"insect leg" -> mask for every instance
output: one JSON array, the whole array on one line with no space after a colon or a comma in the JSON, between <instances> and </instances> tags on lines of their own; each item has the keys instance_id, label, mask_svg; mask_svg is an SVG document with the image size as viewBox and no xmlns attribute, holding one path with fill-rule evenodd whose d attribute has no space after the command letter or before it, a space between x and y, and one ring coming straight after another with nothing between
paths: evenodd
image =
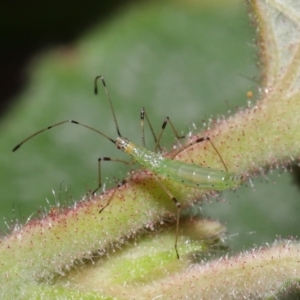
<instances>
[{"instance_id":1,"label":"insect leg","mask_svg":"<svg viewBox=\"0 0 300 300\"><path fill-rule=\"evenodd\" d=\"M175 159L173 158L178 155L181 152L194 145L198 143L200 143L204 141L209 141L214 150L217 154L227 173L228 171L228 169L221 155L217 149L214 144L208 136L206 136L197 139L191 142L177 150L172 156L171 159Z\"/></svg>"},{"instance_id":2,"label":"insect leg","mask_svg":"<svg viewBox=\"0 0 300 300\"><path fill-rule=\"evenodd\" d=\"M126 161L121 159L115 158L105 157L101 157L99 158L98 159L98 185L96 189L92 192L92 196L93 195L101 188L102 184L101 167L101 161L110 161L119 162L127 164L131 164L134 162L130 161ZM115 191L112 196L110 198L105 206L101 208L102 209L98 212L100 213L109 205L115 193ZM119 188L119 185L118 186Z\"/></svg>"},{"instance_id":3,"label":"insect leg","mask_svg":"<svg viewBox=\"0 0 300 300\"><path fill-rule=\"evenodd\" d=\"M155 174L153 174L156 181L165 192L175 204L177 208L176 226L176 230L175 243L174 247L175 249L176 255L178 259L180 258L179 255L177 247L179 230L179 224L181 208L181 204L165 186Z\"/></svg>"},{"instance_id":4,"label":"insect leg","mask_svg":"<svg viewBox=\"0 0 300 300\"><path fill-rule=\"evenodd\" d=\"M97 96L98 92L98 88L97 83L98 79L100 79L104 88L106 94L110 107L111 112L112 114L116 129L118 136L120 137L122 136L120 132L119 126L117 120L113 106L110 96L110 95L107 88L106 83L103 76L101 75L95 77L94 86L94 92Z\"/></svg>"},{"instance_id":5,"label":"insect leg","mask_svg":"<svg viewBox=\"0 0 300 300\"><path fill-rule=\"evenodd\" d=\"M177 139L181 139L186 137L184 136L180 136L174 126L169 117L167 117L165 118L163 123L159 134L157 138L156 136L151 123L146 112L145 108L143 107L141 110L140 116L141 122L141 129L142 143L145 148L144 124L144 119L146 119L146 123L147 122L150 129L155 142L155 146L154 151L155 152L159 149L161 152L162 150L162 149L160 145L160 141L164 130L168 122L170 124L171 128Z\"/></svg>"},{"instance_id":6,"label":"insect leg","mask_svg":"<svg viewBox=\"0 0 300 300\"><path fill-rule=\"evenodd\" d=\"M144 126L144 121L146 118L146 122L147 122L153 137L156 145L157 141L157 138L154 131L151 123L146 112L144 107L142 107L141 110L140 114L141 126L141 133L142 143L143 147L145 147L145 143ZM162 149L160 145L158 145L158 147L160 150L161 151Z\"/></svg>"},{"instance_id":7,"label":"insect leg","mask_svg":"<svg viewBox=\"0 0 300 300\"><path fill-rule=\"evenodd\" d=\"M164 120L163 124L162 125L161 130L158 136L154 150L155 153L157 150L157 148L160 148L159 143L161 139L162 135L167 124L168 123L169 123L173 132L178 140L186 137L184 136L180 136L174 126L169 117L166 117Z\"/></svg>"},{"instance_id":8,"label":"insect leg","mask_svg":"<svg viewBox=\"0 0 300 300\"><path fill-rule=\"evenodd\" d=\"M94 194L101 188L102 184L101 167L101 161L109 161L120 162L126 164L131 164L134 162L128 161L122 160L122 159L106 157L102 157L98 158L98 185L96 189L92 192L92 196Z\"/></svg>"}]
</instances>

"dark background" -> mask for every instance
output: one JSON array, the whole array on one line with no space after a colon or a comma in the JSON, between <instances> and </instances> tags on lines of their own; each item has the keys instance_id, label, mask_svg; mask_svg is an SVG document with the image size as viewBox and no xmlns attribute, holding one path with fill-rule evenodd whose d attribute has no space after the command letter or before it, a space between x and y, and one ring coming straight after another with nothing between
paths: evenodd
<instances>
[{"instance_id":1,"label":"dark background","mask_svg":"<svg viewBox=\"0 0 300 300\"><path fill-rule=\"evenodd\" d=\"M0 67L0 115L4 114L11 104L13 99L14 95L18 93L26 83L26 65L34 55L43 50L57 45L70 43L87 30L95 23L104 22L125 6L134 2L133 0L91 1L51 1L47 2L31 1L14 1L6 2L1 5L0 16Z\"/></svg>"}]
</instances>

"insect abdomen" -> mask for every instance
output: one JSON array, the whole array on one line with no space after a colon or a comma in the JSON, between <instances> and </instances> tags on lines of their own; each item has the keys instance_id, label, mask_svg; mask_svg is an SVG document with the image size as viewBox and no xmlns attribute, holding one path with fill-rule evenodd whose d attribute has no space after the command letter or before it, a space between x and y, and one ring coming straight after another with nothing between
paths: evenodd
<instances>
[{"instance_id":1,"label":"insect abdomen","mask_svg":"<svg viewBox=\"0 0 300 300\"><path fill-rule=\"evenodd\" d=\"M229 189L235 187L239 185L241 181L240 177L235 174L230 173L192 164L183 163L178 161L173 161L170 164L167 162L161 166L161 175L186 185L202 189L211 190L224 190Z\"/></svg>"}]
</instances>

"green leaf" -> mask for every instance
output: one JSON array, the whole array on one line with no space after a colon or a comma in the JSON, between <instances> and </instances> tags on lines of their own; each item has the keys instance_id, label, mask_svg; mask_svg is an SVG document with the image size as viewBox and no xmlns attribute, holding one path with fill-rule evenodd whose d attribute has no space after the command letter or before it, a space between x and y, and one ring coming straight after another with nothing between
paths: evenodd
<instances>
[{"instance_id":1,"label":"green leaf","mask_svg":"<svg viewBox=\"0 0 300 300\"><path fill-rule=\"evenodd\" d=\"M247 27L246 14L242 17L241 7L228 6L216 11L190 5L151 5L131 9L104 27L96 28L84 37L72 48L53 51L36 62L32 69L31 84L22 96L22 102L3 123L4 128L0 148L9 150L28 134L53 123L68 119L74 119L90 125L101 123L97 128L114 138L116 134L113 121L103 91L98 98L92 95L92 80L99 73L105 75L121 129L134 142L140 141L139 114L140 106L145 106L157 131L160 127L163 119L168 114L180 132L211 137L230 171L242 175L245 179L289 163L299 155L298 64L276 55L276 43L281 39L272 39L271 47L268 42L274 31L280 32L290 22L298 28L297 21L286 7L251 1L255 20L260 32L263 67L264 89L256 95L261 100L248 109L238 110L233 117L223 118L228 109L245 102L255 83L244 77L254 77L257 71L250 62L254 51L247 43L251 38L251 30ZM202 222L196 217L181 223L178 245L181 260L175 259L174 243L173 214L177 209L146 170L129 175L128 183L117 189L112 189L98 197L86 197L67 208L61 207L71 199L79 199L86 184L91 190L96 184L96 160L101 155L124 158L106 139L80 128L65 125L35 138L9 157L5 155L1 158L1 179L7 192L4 198L16 206L21 206L17 201L39 200L47 196L45 188L57 183L56 195L48 208L48 215L42 209L41 218L30 220L22 227L10 225L12 232L1 242L0 253L2 260L0 277L5 286L1 292L6 298L60 297L87 298L91 291L97 291L102 298L132 299L138 296L146 299L161 296L167 299L183 297L201 297L213 299L231 295L266 297L275 287L280 288L285 280L298 278L298 243L286 242L199 265L199 251L207 251L214 247L222 248L223 229L218 222ZM222 165L209 145L201 143L177 156L180 160L222 169ZM203 196L203 191L167 181L163 182L184 206ZM297 198L296 190L291 191L289 180L282 177L280 181L280 194L272 187L263 185L260 193L267 195L258 203L266 203L276 196L282 205L282 195ZM249 186L237 191L238 201L229 191L225 196L231 203L253 197L253 188ZM296 63L299 48L293 31L285 30L285 37ZM110 169L114 177L122 176L118 166L105 166L105 170ZM270 206L262 207L271 219L275 202L270 202ZM233 215L242 225L249 213ZM172 135L165 139L167 149L171 149ZM111 199L110 205L99 215L98 211ZM249 222L250 230L234 232L240 234L253 232ZM294 208L286 208L285 220ZM282 217L283 209L279 209L276 222ZM265 213L255 223L265 222ZM285 22L275 22L279 15ZM61 181L68 191L59 188ZM147 147L154 146L147 138ZM26 210L21 207L21 213L27 216ZM255 181L255 189L261 189Z\"/></svg>"},{"instance_id":2,"label":"green leaf","mask_svg":"<svg viewBox=\"0 0 300 300\"><path fill-rule=\"evenodd\" d=\"M13 218L25 222L27 217L38 210L49 210L51 206L64 205L77 200L85 194L87 188L93 190L97 185L97 160L101 155L127 159L114 145L94 133L82 128L67 124L44 133L28 142L15 153L11 153L12 148L23 139L38 130L65 119L74 119L90 125L115 138L116 133L113 121L104 92L100 88L98 98L93 93L93 80L96 75L104 74L113 102L122 133L136 143L141 145L139 115L141 106L145 107L157 133L165 116L169 116L180 133L188 134L190 130L200 129L213 117L227 113L228 109L234 109L238 103L244 105L246 98L246 92L254 83L243 76L252 77L257 73L253 66L254 48L248 44L251 39L251 33L244 7L226 6L220 11L193 6L159 5L150 5L128 9L104 25L96 27L73 46L56 49L36 59L31 67L30 85L20 97L20 101L2 123L0 146L2 151L0 177L3 188L4 206L0 213L9 222ZM116 163L103 163L103 176L108 186L115 186L115 180L123 178L129 168ZM167 128L163 143L166 149L171 149L174 141L171 131ZM154 145L150 133L146 131L147 148L152 149Z\"/></svg>"}]
</instances>

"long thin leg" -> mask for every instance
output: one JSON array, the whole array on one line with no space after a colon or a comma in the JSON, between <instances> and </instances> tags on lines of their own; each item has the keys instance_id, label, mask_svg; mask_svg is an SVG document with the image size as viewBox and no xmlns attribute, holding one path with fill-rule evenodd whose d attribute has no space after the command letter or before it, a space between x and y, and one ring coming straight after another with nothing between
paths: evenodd
<instances>
[{"instance_id":1,"label":"long thin leg","mask_svg":"<svg viewBox=\"0 0 300 300\"><path fill-rule=\"evenodd\" d=\"M94 194L101 188L102 184L101 167L101 161L109 161L120 162L126 164L133 164L133 162L132 161L128 161L116 158L105 157L102 157L98 158L98 185L96 189L92 192L92 196Z\"/></svg>"},{"instance_id":2,"label":"long thin leg","mask_svg":"<svg viewBox=\"0 0 300 300\"><path fill-rule=\"evenodd\" d=\"M146 119L146 123L147 122L153 137L156 145L157 141L157 138L155 134L154 130L146 112L144 107L142 107L141 110L140 114L141 126L141 133L142 143L143 147L147 146L145 144L144 124L144 120ZM158 145L158 147L160 150L161 151L162 149L160 145Z\"/></svg>"},{"instance_id":3,"label":"long thin leg","mask_svg":"<svg viewBox=\"0 0 300 300\"><path fill-rule=\"evenodd\" d=\"M167 123L169 123L173 132L178 140L186 137L184 136L180 136L174 126L169 117L165 118L157 139L150 121L144 108L143 109L142 107L140 116L141 122L141 129L142 141L144 148L145 146L144 125L144 120L145 118L149 126L155 142L155 145L154 152L156 152L158 148L161 152L162 149L160 145L160 141L162 137L162 135L166 127ZM181 204L165 186L155 174L153 174L156 181L165 192L175 204L177 208L176 225L176 229L175 244L174 246L177 258L180 259L177 246L178 243L179 225L180 218Z\"/></svg>"},{"instance_id":4,"label":"long thin leg","mask_svg":"<svg viewBox=\"0 0 300 300\"><path fill-rule=\"evenodd\" d=\"M179 149L172 155L171 159L175 159L173 158L178 155L181 152L194 145L198 143L200 143L204 141L209 141L214 150L217 154L223 165L227 173L228 171L228 169L222 157L217 149L211 140L208 136L206 136L197 139L184 146Z\"/></svg>"},{"instance_id":5,"label":"long thin leg","mask_svg":"<svg viewBox=\"0 0 300 300\"><path fill-rule=\"evenodd\" d=\"M157 182L175 204L177 208L176 228L175 245L175 249L177 257L179 260L179 255L177 247L178 240L179 228L180 215L181 207L180 203L173 195L164 185L159 179L158 177L154 175L155 178ZM172 159L181 152L190 147L198 143L205 141L209 141L215 151L219 157L226 171L228 172L228 169L219 152L209 137L202 137L188 144L181 148L177 151L175 153L171 158ZM167 122L166 119L163 124L161 132L158 139L158 143ZM175 134L177 138L181 138L175 133L176 132L174 127L170 121L171 125Z\"/></svg>"},{"instance_id":6,"label":"long thin leg","mask_svg":"<svg viewBox=\"0 0 300 300\"><path fill-rule=\"evenodd\" d=\"M116 158L105 157L101 157L99 158L98 159L98 186L92 193L92 195L96 193L97 189L98 191L100 187L101 189L102 184L101 167L101 161L110 161L119 162L127 164L133 164L133 161L127 161ZM112 195L104 206L100 209L99 213L101 213L110 203L113 197L117 190L116 188ZM118 184L118 188L119 187L126 183L126 181L122 181L122 182Z\"/></svg>"},{"instance_id":7,"label":"long thin leg","mask_svg":"<svg viewBox=\"0 0 300 300\"><path fill-rule=\"evenodd\" d=\"M179 230L179 222L180 218L181 204L165 186L155 174L153 174L156 181L165 192L175 204L177 208L176 226L176 230L175 243L174 247L175 249L176 255L178 259L180 258L179 255L177 247Z\"/></svg>"},{"instance_id":8,"label":"long thin leg","mask_svg":"<svg viewBox=\"0 0 300 300\"><path fill-rule=\"evenodd\" d=\"M158 136L154 150L154 152L156 152L158 147L159 147L159 143L161 139L162 135L167 124L168 123L169 123L173 132L178 140L186 137L184 136L180 136L174 126L169 117L166 117L164 120L163 124L162 125L161 130Z\"/></svg>"},{"instance_id":9,"label":"long thin leg","mask_svg":"<svg viewBox=\"0 0 300 300\"><path fill-rule=\"evenodd\" d=\"M141 129L142 143L145 148L144 124L144 123L145 118L147 122L150 129L155 142L155 146L154 151L155 153L159 148L160 152L162 149L160 145L160 141L163 133L168 122L170 124L171 128L177 139L181 139L186 137L184 136L180 136L174 126L169 117L167 117L165 118L160 131L158 137L156 137L151 123L146 112L145 108L143 107L141 110L140 116L141 122Z\"/></svg>"},{"instance_id":10,"label":"long thin leg","mask_svg":"<svg viewBox=\"0 0 300 300\"><path fill-rule=\"evenodd\" d=\"M125 184L127 182L126 180L122 180L122 182L118 183L118 184L113 193L105 205L99 210L99 215L107 206L108 208L108 206L113 198L117 190L117 189L118 188Z\"/></svg>"}]
</instances>

